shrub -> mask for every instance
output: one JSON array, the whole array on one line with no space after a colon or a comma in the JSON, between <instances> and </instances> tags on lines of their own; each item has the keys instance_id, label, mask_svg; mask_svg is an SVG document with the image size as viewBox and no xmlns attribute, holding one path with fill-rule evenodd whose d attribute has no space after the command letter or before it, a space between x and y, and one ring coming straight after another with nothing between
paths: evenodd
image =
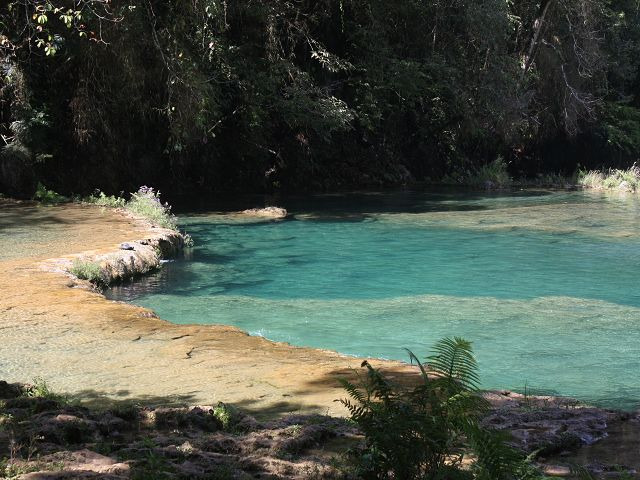
<instances>
[{"instance_id":1,"label":"shrub","mask_svg":"<svg viewBox=\"0 0 640 480\"><path fill-rule=\"evenodd\" d=\"M154 191L152 187L141 186L137 192L133 193L131 198L126 205L126 209L135 214L144 217L150 222L165 228L177 230L177 222L176 218L171 212L171 206L167 203L162 204L159 191Z\"/></svg>"},{"instance_id":2,"label":"shrub","mask_svg":"<svg viewBox=\"0 0 640 480\"><path fill-rule=\"evenodd\" d=\"M97 285L104 285L106 282L102 268L98 262L79 258L74 260L71 269L69 270L72 274L81 279L87 280Z\"/></svg>"},{"instance_id":3,"label":"shrub","mask_svg":"<svg viewBox=\"0 0 640 480\"><path fill-rule=\"evenodd\" d=\"M68 198L61 195L52 190L48 190L40 181L37 185L36 191L33 196L34 200L37 200L44 204L56 204L65 202L69 200Z\"/></svg>"},{"instance_id":4,"label":"shrub","mask_svg":"<svg viewBox=\"0 0 640 480\"><path fill-rule=\"evenodd\" d=\"M366 361L362 364L367 374L356 384L343 380L343 385L352 399L339 400L350 412L351 418L365 434L364 447L357 457L357 467L362 478L381 479L426 479L449 478L494 480L536 478L536 473L526 469L527 464L516 451L505 445L498 433L483 429L478 422L489 406L478 390L478 376L470 342L457 338L445 338L435 345L433 355L428 359L430 371L429 376L424 365L409 351L411 360L416 362L421 374L420 382L414 386L404 387L395 385ZM476 458L471 470L462 469L462 462L466 448L472 450Z\"/></svg>"}]
</instances>

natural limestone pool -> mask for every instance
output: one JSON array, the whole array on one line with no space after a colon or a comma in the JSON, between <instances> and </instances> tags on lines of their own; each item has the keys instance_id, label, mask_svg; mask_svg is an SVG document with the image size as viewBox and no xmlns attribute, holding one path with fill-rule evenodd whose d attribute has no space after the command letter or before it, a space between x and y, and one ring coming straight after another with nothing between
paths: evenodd
<instances>
[{"instance_id":1,"label":"natural limestone pool","mask_svg":"<svg viewBox=\"0 0 640 480\"><path fill-rule=\"evenodd\" d=\"M407 192L332 195L284 199L278 203L291 213L285 220L254 220L231 214L192 212L180 216L181 225L194 237L197 247L148 278L109 290L108 297L152 308L162 318L175 323L228 324L272 340L339 351L346 354L405 360L407 347L421 357L442 336L461 336L474 342L484 387L551 392L610 407L635 408L640 402L640 197L628 194L583 192L521 191L509 193Z\"/></svg>"}]
</instances>

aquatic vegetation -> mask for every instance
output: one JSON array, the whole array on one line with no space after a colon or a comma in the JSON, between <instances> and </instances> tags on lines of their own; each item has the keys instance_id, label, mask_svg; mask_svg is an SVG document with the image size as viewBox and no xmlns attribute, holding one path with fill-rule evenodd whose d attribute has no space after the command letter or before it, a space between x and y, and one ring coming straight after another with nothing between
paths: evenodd
<instances>
[{"instance_id":1,"label":"aquatic vegetation","mask_svg":"<svg viewBox=\"0 0 640 480\"><path fill-rule=\"evenodd\" d=\"M74 260L71 268L69 271L78 278L89 281L97 285L103 285L105 281L104 273L100 264L99 263L88 259L79 258Z\"/></svg>"},{"instance_id":2,"label":"aquatic vegetation","mask_svg":"<svg viewBox=\"0 0 640 480\"><path fill-rule=\"evenodd\" d=\"M184 247L187 248L192 248L195 244L195 242L192 236L189 234L185 232L183 234L184 243Z\"/></svg>"},{"instance_id":3,"label":"aquatic vegetation","mask_svg":"<svg viewBox=\"0 0 640 480\"><path fill-rule=\"evenodd\" d=\"M44 204L56 204L66 202L70 200L66 197L59 194L52 190L48 190L43 184L39 182L36 191L33 196L34 200L39 201Z\"/></svg>"},{"instance_id":4,"label":"aquatic vegetation","mask_svg":"<svg viewBox=\"0 0 640 480\"><path fill-rule=\"evenodd\" d=\"M460 338L444 338L434 345L433 353L423 365L410 350L408 355L420 370L421 378L417 385L405 386L396 385L366 361L362 363L367 375L357 384L342 379L342 383L351 398L340 400L365 436L364 449L356 456L360 474L366 478L399 478L406 479L433 478L504 479L541 477L532 469L527 469L526 463L519 453L506 445L498 434L480 427L479 419L489 410L489 403L479 394L477 367L470 342ZM466 447L470 447L476 457L471 471L461 469Z\"/></svg>"},{"instance_id":5,"label":"aquatic vegetation","mask_svg":"<svg viewBox=\"0 0 640 480\"><path fill-rule=\"evenodd\" d=\"M612 169L600 171L595 170L591 171L579 171L577 175L577 183L587 188L628 191L634 192L640 190L640 168L636 163L626 170L618 169Z\"/></svg>"}]
</instances>

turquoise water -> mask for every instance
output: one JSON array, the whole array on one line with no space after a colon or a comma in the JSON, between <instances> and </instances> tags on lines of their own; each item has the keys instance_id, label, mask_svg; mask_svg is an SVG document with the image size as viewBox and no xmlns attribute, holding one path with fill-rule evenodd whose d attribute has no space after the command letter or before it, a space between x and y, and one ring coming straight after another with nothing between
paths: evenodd
<instances>
[{"instance_id":1,"label":"turquoise water","mask_svg":"<svg viewBox=\"0 0 640 480\"><path fill-rule=\"evenodd\" d=\"M268 339L336 350L347 354L406 360L405 346L423 357L435 341L444 336L462 336L474 342L484 387L539 390L567 395L606 406L633 408L640 402L640 198L630 195L540 191L507 194L421 193L416 192L322 196L300 199L284 199L279 203L293 214L284 221L250 221L235 215L204 213L182 215L181 224L195 239L197 247L185 258L167 264L157 275L110 291L109 296L153 308L161 317L176 323L231 324Z\"/></svg>"}]
</instances>

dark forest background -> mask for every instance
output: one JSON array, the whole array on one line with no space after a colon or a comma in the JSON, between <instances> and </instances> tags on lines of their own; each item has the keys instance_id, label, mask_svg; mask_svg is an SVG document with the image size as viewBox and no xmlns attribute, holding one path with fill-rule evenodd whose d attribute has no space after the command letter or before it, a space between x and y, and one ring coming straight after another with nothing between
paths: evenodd
<instances>
[{"instance_id":1,"label":"dark forest background","mask_svg":"<svg viewBox=\"0 0 640 480\"><path fill-rule=\"evenodd\" d=\"M98 188L110 193L132 191L144 183L175 193L238 191L307 191L395 185L413 181L457 180L501 155L514 177L552 172L570 174L578 168L627 167L640 158L640 0L3 0L0 9L0 192L30 197L39 181L62 193L84 194Z\"/></svg>"}]
</instances>

